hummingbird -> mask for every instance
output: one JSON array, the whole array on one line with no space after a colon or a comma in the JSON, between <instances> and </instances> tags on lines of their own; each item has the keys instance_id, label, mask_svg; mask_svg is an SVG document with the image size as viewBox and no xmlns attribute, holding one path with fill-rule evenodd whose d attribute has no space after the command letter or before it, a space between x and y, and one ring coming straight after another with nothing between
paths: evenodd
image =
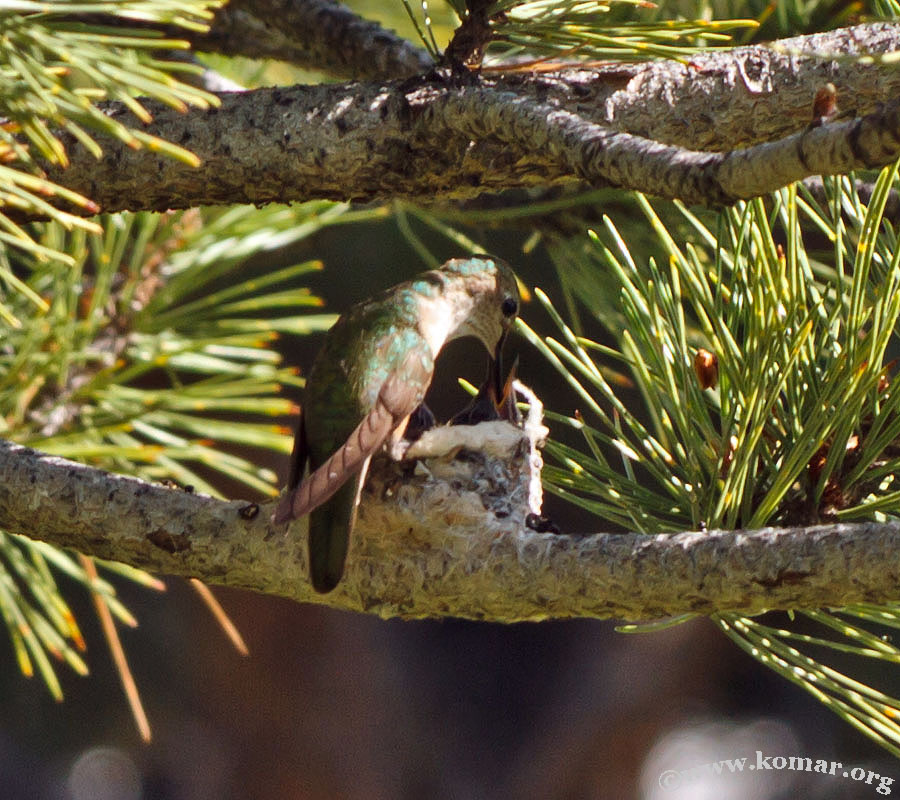
<instances>
[{"instance_id":1,"label":"hummingbird","mask_svg":"<svg viewBox=\"0 0 900 800\"><path fill-rule=\"evenodd\" d=\"M498 258L482 255L448 261L442 267L424 273L350 309L331 327L309 373L294 442L288 488L272 517L277 524L310 514L308 541L310 578L314 589L323 594L335 588L341 578L360 497L372 456L386 446L395 459L402 456L402 439L411 415L424 416L420 409L433 376L435 360L446 341L471 335L481 340L493 361L499 365L504 340L519 310L519 294L513 269ZM497 376L494 397L502 396L499 366L491 372Z\"/></svg>"}]
</instances>

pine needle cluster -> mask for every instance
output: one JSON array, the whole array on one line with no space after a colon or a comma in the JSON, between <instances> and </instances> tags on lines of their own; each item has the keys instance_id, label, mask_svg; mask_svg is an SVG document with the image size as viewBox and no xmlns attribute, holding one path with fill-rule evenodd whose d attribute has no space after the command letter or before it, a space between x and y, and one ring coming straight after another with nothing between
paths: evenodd
<instances>
[{"instance_id":1,"label":"pine needle cluster","mask_svg":"<svg viewBox=\"0 0 900 800\"><path fill-rule=\"evenodd\" d=\"M677 204L681 220L665 222L645 197L635 200L656 240L660 257L634 258L626 237L608 216L601 235L591 233L580 250L568 245L560 255L582 261L569 275L587 309L611 306L614 313L600 318L619 344L610 347L577 335L541 291L537 296L560 330L560 337L540 337L524 322L519 327L577 393L583 410L572 415L551 414L551 419L580 433L584 448L551 441L546 448L555 462L544 470L546 488L621 528L653 534L679 530L754 529L842 520L883 520L900 518L900 412L900 394L894 373L897 323L900 316L900 254L894 225L883 217L888 198L900 186L896 164L879 174L868 203L861 202L853 175L826 181L827 196L818 199L802 184L704 218ZM900 627L900 606L858 605L839 609L796 612L779 621L730 613L713 615L713 622L751 656L799 686L893 753L900 756L900 700L857 680L829 663L829 651L900 664L900 650L887 631ZM686 616L659 624L622 626L625 632L657 630L691 618ZM592 291L577 276L593 274ZM618 286L614 301L601 287ZM627 400L637 391L642 403ZM596 281L605 272L615 280Z\"/></svg>"}]
</instances>

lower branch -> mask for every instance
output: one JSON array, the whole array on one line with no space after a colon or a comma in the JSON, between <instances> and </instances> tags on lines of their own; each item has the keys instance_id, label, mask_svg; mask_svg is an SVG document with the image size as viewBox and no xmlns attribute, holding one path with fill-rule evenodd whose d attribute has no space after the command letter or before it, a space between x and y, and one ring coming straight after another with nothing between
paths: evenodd
<instances>
[{"instance_id":1,"label":"lower branch","mask_svg":"<svg viewBox=\"0 0 900 800\"><path fill-rule=\"evenodd\" d=\"M429 461L415 468L389 463L368 485L351 545L346 575L335 592L316 596L308 584L303 520L286 529L269 523L271 509L240 501L226 502L108 473L0 441L0 525L8 531L155 571L388 617L461 617L508 622L570 617L645 619L687 613L833 607L859 602L886 603L900 596L900 523L840 524L803 528L644 535L538 533L530 527L526 500L508 505L479 493L487 473L506 470L508 459L480 464L474 488L458 489L458 476L442 479L448 467Z\"/></svg>"}]
</instances>

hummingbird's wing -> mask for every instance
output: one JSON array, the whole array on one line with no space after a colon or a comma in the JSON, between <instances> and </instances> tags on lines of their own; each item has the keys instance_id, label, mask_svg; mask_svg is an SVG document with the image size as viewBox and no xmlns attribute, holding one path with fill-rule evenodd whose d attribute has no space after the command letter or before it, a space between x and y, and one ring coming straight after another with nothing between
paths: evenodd
<instances>
[{"instance_id":1,"label":"hummingbird's wing","mask_svg":"<svg viewBox=\"0 0 900 800\"><path fill-rule=\"evenodd\" d=\"M284 522L307 514L333 496L344 483L379 449L394 430L405 425L410 415L422 401L425 390L430 382L433 362L411 352L397 368L390 373L382 385L373 408L352 432L344 443L320 466L307 476L299 486L282 500L273 517L274 523Z\"/></svg>"},{"instance_id":2,"label":"hummingbird's wing","mask_svg":"<svg viewBox=\"0 0 900 800\"><path fill-rule=\"evenodd\" d=\"M292 490L299 484L302 479L309 453L305 425L305 420L303 407L301 406L297 423L297 427L291 456L290 471L287 484L288 489Z\"/></svg>"}]
</instances>

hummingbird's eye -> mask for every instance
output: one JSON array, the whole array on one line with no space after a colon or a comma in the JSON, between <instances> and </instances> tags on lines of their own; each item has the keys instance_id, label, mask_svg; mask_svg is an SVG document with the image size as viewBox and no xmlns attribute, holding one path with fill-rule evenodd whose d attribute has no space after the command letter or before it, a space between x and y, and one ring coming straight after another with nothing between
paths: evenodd
<instances>
[{"instance_id":1,"label":"hummingbird's eye","mask_svg":"<svg viewBox=\"0 0 900 800\"><path fill-rule=\"evenodd\" d=\"M505 317L509 318L515 315L518 310L518 303L516 299L512 297L506 297L503 301L501 307L501 311Z\"/></svg>"}]
</instances>

